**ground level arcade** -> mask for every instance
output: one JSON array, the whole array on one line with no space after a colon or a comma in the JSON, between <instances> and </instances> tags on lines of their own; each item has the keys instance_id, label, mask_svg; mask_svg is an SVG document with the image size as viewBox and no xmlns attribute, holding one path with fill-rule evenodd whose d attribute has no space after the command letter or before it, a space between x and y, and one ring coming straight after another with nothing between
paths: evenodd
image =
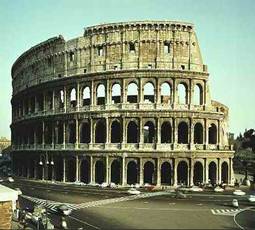
<instances>
[{"instance_id":1,"label":"ground level arcade","mask_svg":"<svg viewBox=\"0 0 255 230\"><path fill-rule=\"evenodd\" d=\"M82 182L88 184L101 183L105 182L109 184L112 182L124 186L137 183L142 186L146 183L165 186L175 186L183 184L188 186L197 185L201 183L205 183L220 184L220 183L233 184L234 178L232 164L232 157L217 158L207 157L208 158L196 157L189 158L185 157L147 157L133 156L126 154L122 156L115 155L77 155L58 153L50 154L46 153L36 154L27 154L24 158L24 153L14 154L14 159L13 166L15 175L32 179L66 182Z\"/></svg>"}]
</instances>

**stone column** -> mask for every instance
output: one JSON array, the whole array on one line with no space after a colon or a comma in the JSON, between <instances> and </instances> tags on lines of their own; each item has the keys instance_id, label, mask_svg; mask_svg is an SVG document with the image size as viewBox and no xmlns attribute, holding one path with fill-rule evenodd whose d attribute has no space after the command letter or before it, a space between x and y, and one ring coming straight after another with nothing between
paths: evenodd
<instances>
[{"instance_id":1,"label":"stone column","mask_svg":"<svg viewBox=\"0 0 255 230\"><path fill-rule=\"evenodd\" d=\"M42 121L42 145L44 149L45 141L45 123L46 122Z\"/></svg>"},{"instance_id":2,"label":"stone column","mask_svg":"<svg viewBox=\"0 0 255 230\"><path fill-rule=\"evenodd\" d=\"M76 139L75 148L78 149L79 147L80 140L79 125L79 121L76 117L75 121L76 123Z\"/></svg>"},{"instance_id":3,"label":"stone column","mask_svg":"<svg viewBox=\"0 0 255 230\"><path fill-rule=\"evenodd\" d=\"M52 93L52 110L54 114L55 112L55 90L53 90Z\"/></svg>"},{"instance_id":4,"label":"stone column","mask_svg":"<svg viewBox=\"0 0 255 230\"><path fill-rule=\"evenodd\" d=\"M125 79L122 79L122 89L121 87L122 92L120 93L122 93L121 97L121 101L124 105L125 104L127 103L127 99L126 84Z\"/></svg>"},{"instance_id":5,"label":"stone column","mask_svg":"<svg viewBox=\"0 0 255 230\"><path fill-rule=\"evenodd\" d=\"M176 187L178 183L177 178L178 180L177 173L177 163L178 163L176 158L173 159L174 171L174 177L173 186L175 186Z\"/></svg>"},{"instance_id":6,"label":"stone column","mask_svg":"<svg viewBox=\"0 0 255 230\"><path fill-rule=\"evenodd\" d=\"M63 181L65 184L66 180L66 160L67 159L63 158Z\"/></svg>"},{"instance_id":7,"label":"stone column","mask_svg":"<svg viewBox=\"0 0 255 230\"><path fill-rule=\"evenodd\" d=\"M208 131L208 122L206 118L204 121L204 138L205 150L207 148L208 144L208 138L209 140Z\"/></svg>"},{"instance_id":8,"label":"stone column","mask_svg":"<svg viewBox=\"0 0 255 230\"><path fill-rule=\"evenodd\" d=\"M193 120L194 119L190 118L190 126L188 127L190 127L189 131L189 135L188 140L190 144L190 145L194 144L194 127Z\"/></svg>"},{"instance_id":9,"label":"stone column","mask_svg":"<svg viewBox=\"0 0 255 230\"><path fill-rule=\"evenodd\" d=\"M107 155L105 160L106 166L106 177L105 181L108 185L110 183L109 170L109 158Z\"/></svg>"},{"instance_id":10,"label":"stone column","mask_svg":"<svg viewBox=\"0 0 255 230\"><path fill-rule=\"evenodd\" d=\"M161 142L161 129L160 122L161 124L160 119L158 116L157 121L157 131L156 129L157 133L157 144L160 144Z\"/></svg>"},{"instance_id":11,"label":"stone column","mask_svg":"<svg viewBox=\"0 0 255 230\"><path fill-rule=\"evenodd\" d=\"M95 174L94 169L93 158L94 157L90 156L90 182L91 184L95 183Z\"/></svg>"},{"instance_id":12,"label":"stone column","mask_svg":"<svg viewBox=\"0 0 255 230\"><path fill-rule=\"evenodd\" d=\"M67 94L66 90L67 92L65 85L64 87L64 91L63 89L64 93L64 111L66 114L67 110Z\"/></svg>"},{"instance_id":13,"label":"stone column","mask_svg":"<svg viewBox=\"0 0 255 230\"><path fill-rule=\"evenodd\" d=\"M94 125L93 120L94 119L90 118L90 144L91 144L95 143L94 132L93 133L94 129Z\"/></svg>"},{"instance_id":14,"label":"stone column","mask_svg":"<svg viewBox=\"0 0 255 230\"><path fill-rule=\"evenodd\" d=\"M143 132L143 121L142 117L140 117L139 122L139 144L143 144L144 143Z\"/></svg>"},{"instance_id":15,"label":"stone column","mask_svg":"<svg viewBox=\"0 0 255 230\"><path fill-rule=\"evenodd\" d=\"M122 159L122 186L125 186L127 182L126 179L126 169L125 156L123 156Z\"/></svg>"},{"instance_id":16,"label":"stone column","mask_svg":"<svg viewBox=\"0 0 255 230\"><path fill-rule=\"evenodd\" d=\"M157 168L156 166L157 170L157 186L161 186L161 175L160 162L160 158L157 158Z\"/></svg>"},{"instance_id":17,"label":"stone column","mask_svg":"<svg viewBox=\"0 0 255 230\"><path fill-rule=\"evenodd\" d=\"M106 124L106 144L109 144L110 142L110 136L111 130L109 126L109 119L107 116L105 120Z\"/></svg>"},{"instance_id":18,"label":"stone column","mask_svg":"<svg viewBox=\"0 0 255 230\"><path fill-rule=\"evenodd\" d=\"M176 148L175 145L177 145L178 141L178 132L177 119L175 118L173 118L173 123L172 121L173 127L173 136L174 150Z\"/></svg>"},{"instance_id":19,"label":"stone column","mask_svg":"<svg viewBox=\"0 0 255 230\"><path fill-rule=\"evenodd\" d=\"M66 146L66 121L63 121L63 147L65 150Z\"/></svg>"},{"instance_id":20,"label":"stone column","mask_svg":"<svg viewBox=\"0 0 255 230\"><path fill-rule=\"evenodd\" d=\"M190 164L189 169L190 167L189 173L190 171L189 176L189 186L193 186L193 182L194 172L194 163L192 158L190 158Z\"/></svg>"},{"instance_id":21,"label":"stone column","mask_svg":"<svg viewBox=\"0 0 255 230\"><path fill-rule=\"evenodd\" d=\"M189 82L189 100L188 104L190 105L190 109L194 103L194 99L193 101L194 97L194 85L193 80L190 79Z\"/></svg>"},{"instance_id":22,"label":"stone column","mask_svg":"<svg viewBox=\"0 0 255 230\"><path fill-rule=\"evenodd\" d=\"M123 135L122 142L122 146L124 143L124 146L127 142L127 134L126 125L126 121L125 117L122 117L122 131Z\"/></svg>"},{"instance_id":23,"label":"stone column","mask_svg":"<svg viewBox=\"0 0 255 230\"><path fill-rule=\"evenodd\" d=\"M105 94L106 98L106 103L104 103L108 105L111 104L111 100L110 93L111 95L110 90L111 92L109 80L107 80L106 83L106 96Z\"/></svg>"},{"instance_id":24,"label":"stone column","mask_svg":"<svg viewBox=\"0 0 255 230\"><path fill-rule=\"evenodd\" d=\"M141 187L144 183L144 179L143 181L144 177L143 179L144 173L143 161L141 157L139 160L139 180L140 178L139 183Z\"/></svg>"},{"instance_id":25,"label":"stone column","mask_svg":"<svg viewBox=\"0 0 255 230\"><path fill-rule=\"evenodd\" d=\"M95 99L94 94L95 96L94 90L95 92L94 87L94 82L92 79L91 83L90 94L91 106L94 106L95 104Z\"/></svg>"},{"instance_id":26,"label":"stone column","mask_svg":"<svg viewBox=\"0 0 255 230\"><path fill-rule=\"evenodd\" d=\"M216 159L218 160L218 168L217 166L218 170L218 182L220 185L222 181L221 168L221 159L220 158Z\"/></svg>"},{"instance_id":27,"label":"stone column","mask_svg":"<svg viewBox=\"0 0 255 230\"><path fill-rule=\"evenodd\" d=\"M161 102L161 88L159 83L159 79L157 77L156 82L156 89L155 87L156 90L154 98L156 95L156 101L155 99L156 104L160 104ZM157 64L157 61L156 62Z\"/></svg>"},{"instance_id":28,"label":"stone column","mask_svg":"<svg viewBox=\"0 0 255 230\"><path fill-rule=\"evenodd\" d=\"M79 111L81 106L80 103L81 99L80 101L81 97L80 99L80 85L78 81L77 86L77 91L76 89L77 93L76 95L77 101L76 107L77 111Z\"/></svg>"},{"instance_id":29,"label":"stone column","mask_svg":"<svg viewBox=\"0 0 255 230\"><path fill-rule=\"evenodd\" d=\"M207 105L207 82L208 81L204 80L204 84L203 95L203 104L206 105Z\"/></svg>"},{"instance_id":30,"label":"stone column","mask_svg":"<svg viewBox=\"0 0 255 230\"><path fill-rule=\"evenodd\" d=\"M218 123L217 132L217 143L219 147L221 144L221 137L220 139L221 129L220 120L218 120L217 123Z\"/></svg>"},{"instance_id":31,"label":"stone column","mask_svg":"<svg viewBox=\"0 0 255 230\"><path fill-rule=\"evenodd\" d=\"M173 78L173 83L172 90L171 95L172 93L172 104L173 110L176 106L177 102L177 98L178 94L176 84L176 80L177 79Z\"/></svg>"},{"instance_id":32,"label":"stone column","mask_svg":"<svg viewBox=\"0 0 255 230\"><path fill-rule=\"evenodd\" d=\"M143 87L143 83L141 77L139 80L139 103L143 103L144 102L143 99L143 91L144 91Z\"/></svg>"},{"instance_id":33,"label":"stone column","mask_svg":"<svg viewBox=\"0 0 255 230\"><path fill-rule=\"evenodd\" d=\"M233 171L232 162L232 158L229 158L228 173L228 184L232 184L232 179Z\"/></svg>"},{"instance_id":34,"label":"stone column","mask_svg":"<svg viewBox=\"0 0 255 230\"><path fill-rule=\"evenodd\" d=\"M79 167L79 158L76 154L75 159L76 157L76 177L75 181L78 182L79 182L79 176L80 172Z\"/></svg>"},{"instance_id":35,"label":"stone column","mask_svg":"<svg viewBox=\"0 0 255 230\"><path fill-rule=\"evenodd\" d=\"M207 158L204 158L204 183L208 184L209 175L209 171L208 166Z\"/></svg>"}]
</instances>

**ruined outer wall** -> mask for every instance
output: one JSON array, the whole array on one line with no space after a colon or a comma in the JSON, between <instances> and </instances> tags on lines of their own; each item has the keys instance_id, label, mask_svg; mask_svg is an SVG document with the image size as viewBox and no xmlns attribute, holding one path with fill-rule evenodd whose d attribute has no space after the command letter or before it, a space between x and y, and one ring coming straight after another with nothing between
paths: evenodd
<instances>
[{"instance_id":1,"label":"ruined outer wall","mask_svg":"<svg viewBox=\"0 0 255 230\"><path fill-rule=\"evenodd\" d=\"M158 22L148 21L142 22L116 23L89 27L85 29L84 36L67 41L61 36L52 38L33 47L18 58L14 64L12 69L13 87L13 94L31 86L63 77L80 74L114 70L145 69L149 67L153 69L157 69L178 70L183 69L192 71L203 72L207 69L203 64L197 39L192 24L167 21ZM169 45L170 52L165 54L164 49L164 45ZM129 52L131 42L135 48L135 52ZM73 61L69 59L73 54ZM102 51L102 55L97 54Z\"/></svg>"}]
</instances>

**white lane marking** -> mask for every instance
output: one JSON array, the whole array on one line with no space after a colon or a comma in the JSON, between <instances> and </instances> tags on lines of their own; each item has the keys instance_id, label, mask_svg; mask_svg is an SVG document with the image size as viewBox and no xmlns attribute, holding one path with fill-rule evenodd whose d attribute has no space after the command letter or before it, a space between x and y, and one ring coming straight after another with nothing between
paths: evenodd
<instances>
[{"instance_id":1,"label":"white lane marking","mask_svg":"<svg viewBox=\"0 0 255 230\"><path fill-rule=\"evenodd\" d=\"M88 208L93 207L105 205L119 202L128 201L139 199L147 198L155 196L164 195L169 193L166 192L155 192L151 193L144 193L137 195L133 195L122 197L113 198L109 199L105 199L101 200L93 201L85 203L77 204L64 203L41 199L24 195L21 196L23 197L34 202L35 203L43 205L48 208L54 210L52 209L56 209L56 207L62 204L64 204L70 208L72 210L76 210L84 208ZM145 203L148 203L146 200Z\"/></svg>"},{"instance_id":2,"label":"white lane marking","mask_svg":"<svg viewBox=\"0 0 255 230\"><path fill-rule=\"evenodd\" d=\"M89 226L96 229L100 229L100 228L91 224L89 224L89 223L79 219L73 216L69 215L68 217L73 219L79 222Z\"/></svg>"},{"instance_id":3,"label":"white lane marking","mask_svg":"<svg viewBox=\"0 0 255 230\"><path fill-rule=\"evenodd\" d=\"M221 215L230 216L234 216L236 213L241 212L239 211L243 209L230 209L232 210L226 209L211 209L211 213L214 215Z\"/></svg>"}]
</instances>

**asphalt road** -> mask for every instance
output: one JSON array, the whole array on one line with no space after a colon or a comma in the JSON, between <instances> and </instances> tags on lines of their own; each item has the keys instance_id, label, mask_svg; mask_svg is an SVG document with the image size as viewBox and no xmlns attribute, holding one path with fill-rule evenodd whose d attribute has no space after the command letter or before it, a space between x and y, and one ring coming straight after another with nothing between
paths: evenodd
<instances>
[{"instance_id":1,"label":"asphalt road","mask_svg":"<svg viewBox=\"0 0 255 230\"><path fill-rule=\"evenodd\" d=\"M118 190L76 186L35 183L24 181L18 181L8 185L14 187L19 187L24 195L32 197L70 204L75 204L72 214L66 219L69 228L98 229L103 229L122 228L128 229L132 228L149 229L255 229L255 204L248 203L245 197L238 198L239 202L239 210L234 209L231 205L232 199L237 197L229 194L225 194L203 193L188 194L187 199L176 199L173 193L154 193L155 196L145 197L152 193L144 193L143 197L130 198L124 189ZM19 198L23 207L27 206L31 206L35 203L23 198ZM55 226L59 226L60 216L53 214L50 215Z\"/></svg>"}]
</instances>

